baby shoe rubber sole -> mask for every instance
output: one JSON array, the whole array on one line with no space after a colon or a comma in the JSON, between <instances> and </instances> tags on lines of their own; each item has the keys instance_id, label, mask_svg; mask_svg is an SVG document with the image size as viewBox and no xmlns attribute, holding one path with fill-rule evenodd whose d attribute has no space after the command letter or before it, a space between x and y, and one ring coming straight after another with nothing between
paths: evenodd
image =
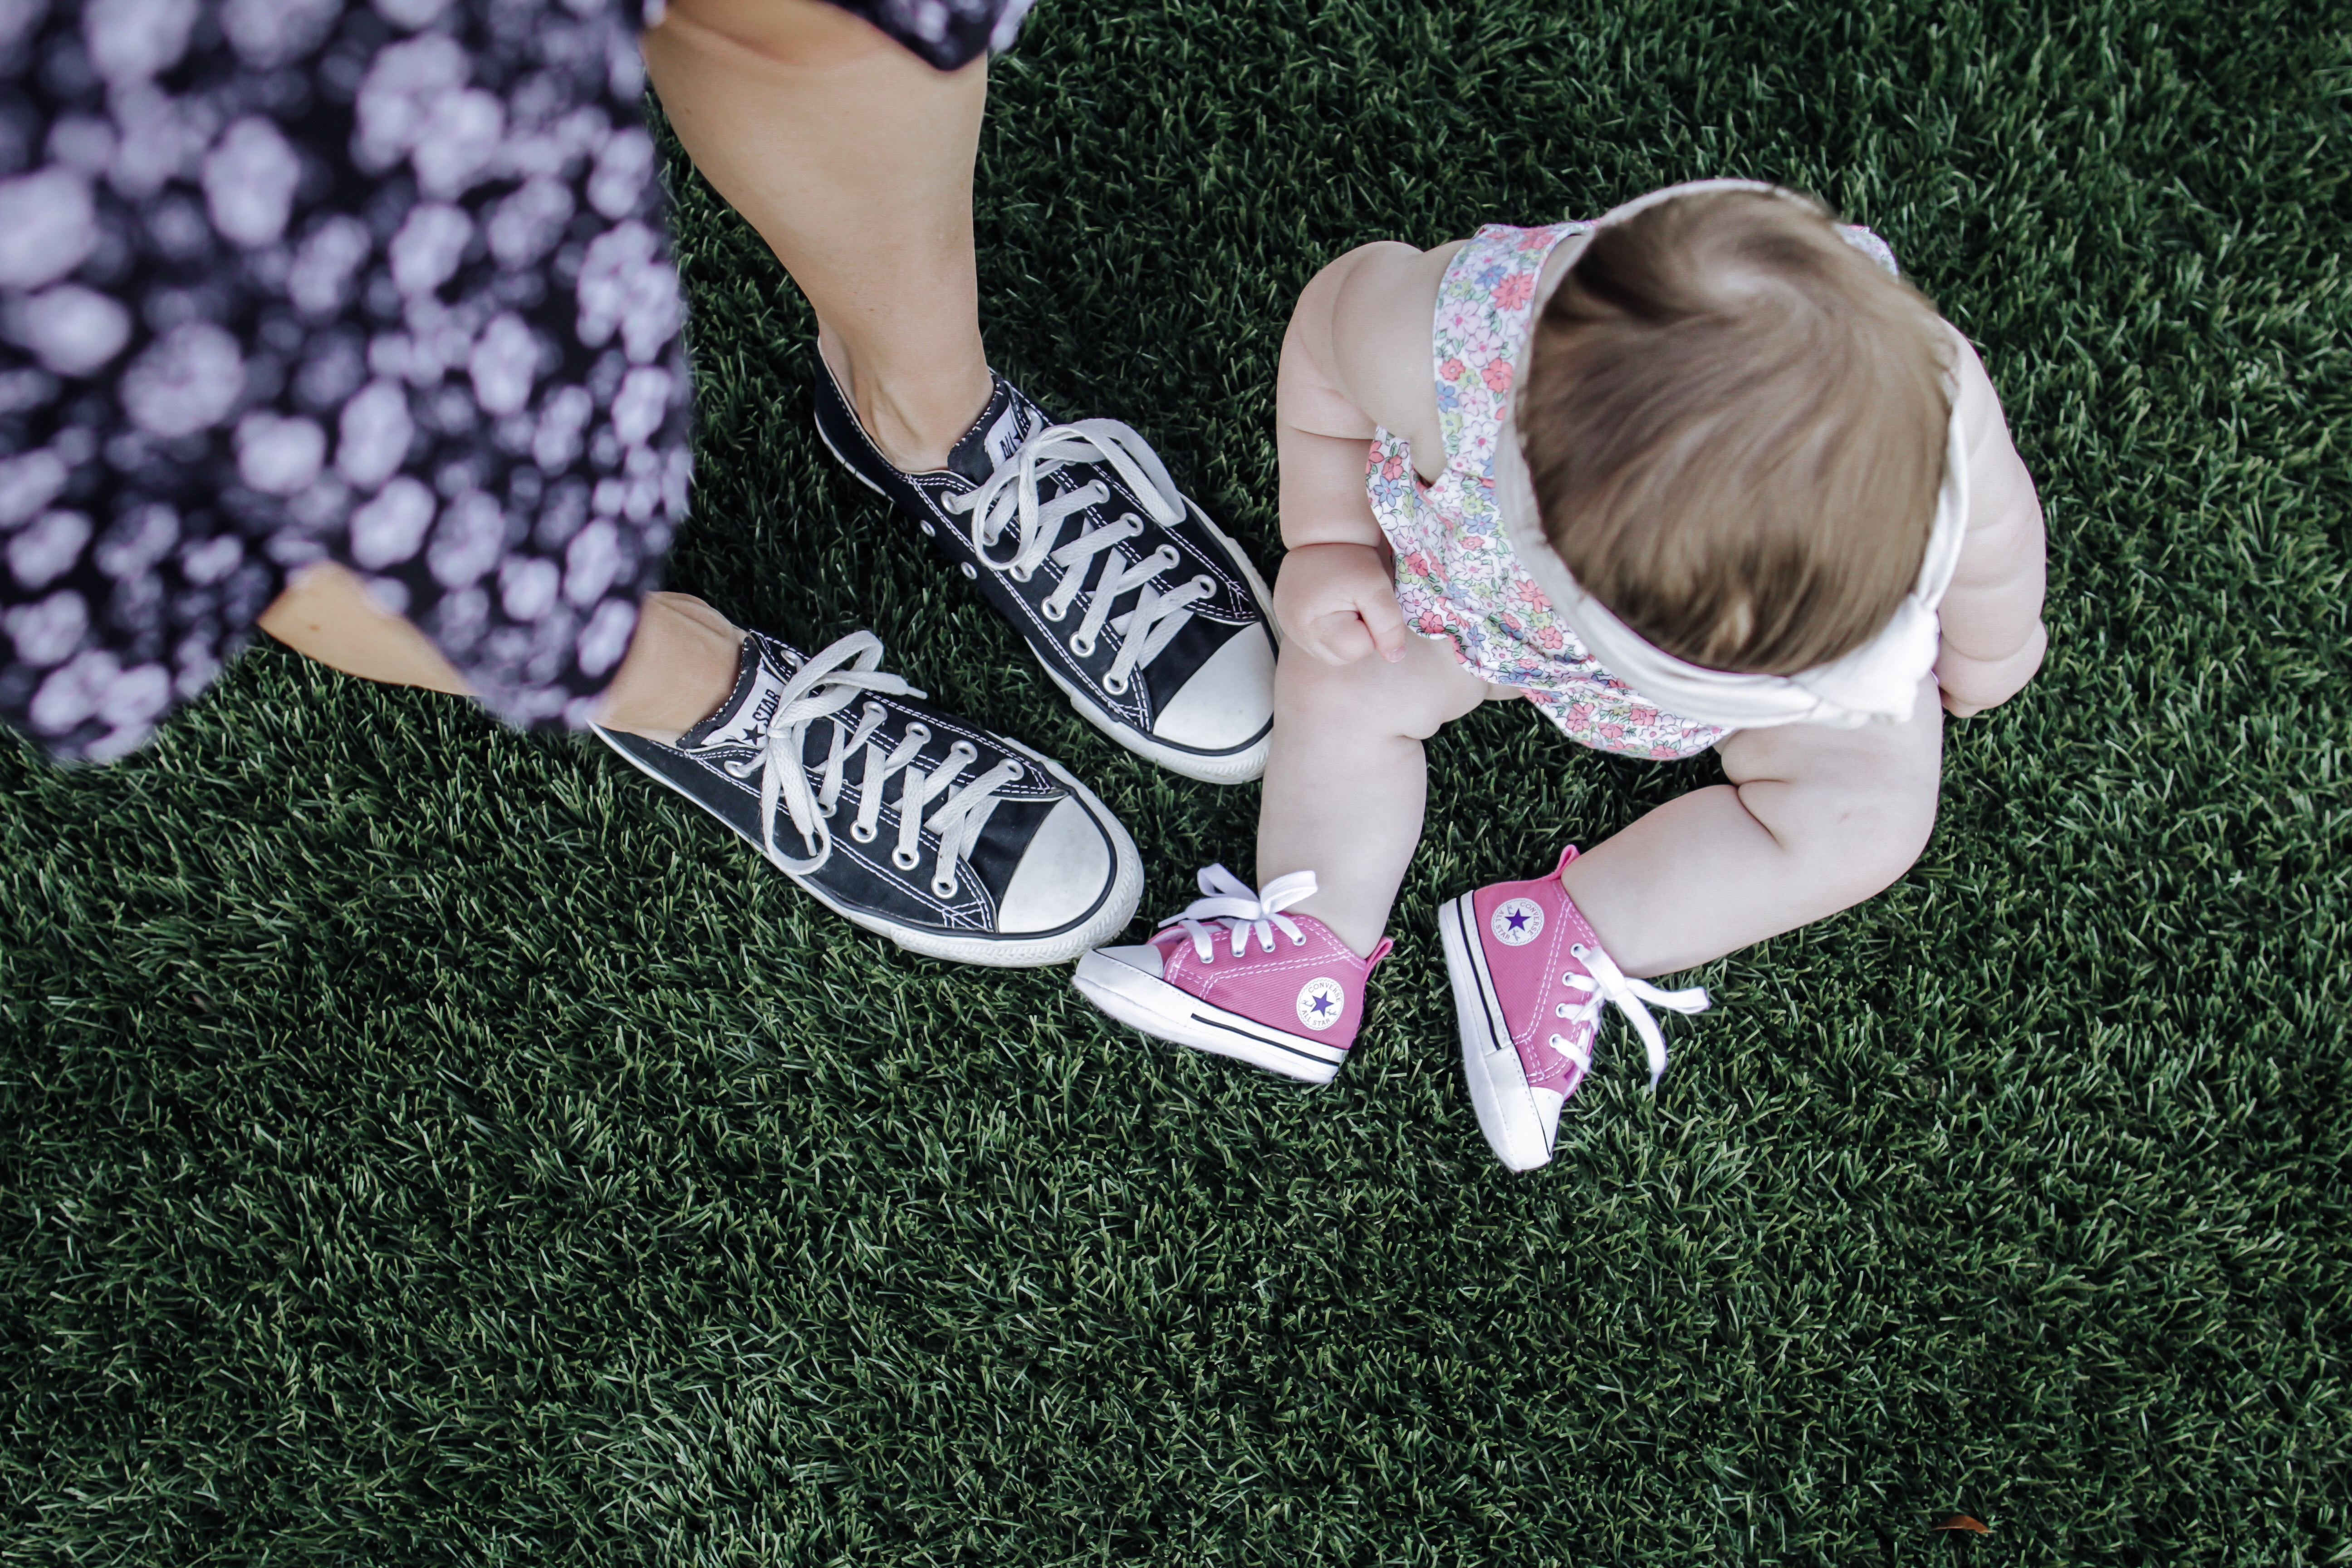
<instances>
[{"instance_id":1,"label":"baby shoe rubber sole","mask_svg":"<svg viewBox=\"0 0 2352 1568\"><path fill-rule=\"evenodd\" d=\"M1150 447L1131 427L1106 418L1058 425L1002 376L993 376L991 399L940 469L910 474L894 467L873 442L826 366L814 386L815 428L827 448L855 477L906 514L1016 628L1047 674L1087 721L1126 748L1183 775L1222 784L1260 777L1270 752L1276 641L1269 588L1244 551L1177 488Z\"/></svg>"},{"instance_id":2,"label":"baby shoe rubber sole","mask_svg":"<svg viewBox=\"0 0 2352 1568\"><path fill-rule=\"evenodd\" d=\"M1318 1085L1330 1083L1347 1059L1349 1049L1275 1028L1245 1015L1221 1008L1167 983L1160 975L1156 947L1142 945L1120 948L1099 948L1079 958L1073 985L1100 1011L1152 1037L1213 1055L1227 1057L1305 1083Z\"/></svg>"},{"instance_id":3,"label":"baby shoe rubber sole","mask_svg":"<svg viewBox=\"0 0 2352 1568\"><path fill-rule=\"evenodd\" d=\"M1080 959L1072 984L1098 1009L1151 1037L1237 1060L1307 1084L1328 1084L1347 1059L1361 1020L1366 980L1391 948L1385 938L1369 958L1359 958L1318 920L1280 913L1286 905L1312 896L1317 885L1311 871L1276 879L1257 895L1219 865L1198 873L1204 898L1166 921L1150 943L1097 949ZM1293 1017L1301 1027L1295 1031L1270 1019Z\"/></svg>"},{"instance_id":4,"label":"baby shoe rubber sole","mask_svg":"<svg viewBox=\"0 0 2352 1568\"><path fill-rule=\"evenodd\" d=\"M596 725L593 731L634 767L716 816L828 910L915 952L949 961L1000 967L1036 967L1066 962L1116 934L1132 918L1143 886L1139 858L1130 837L1104 805L1060 766L1018 742L940 712L900 678L879 670L880 641L860 631L807 657L756 632L746 635L735 689L718 712L670 743Z\"/></svg>"},{"instance_id":5,"label":"baby shoe rubber sole","mask_svg":"<svg viewBox=\"0 0 2352 1568\"><path fill-rule=\"evenodd\" d=\"M1543 1135L1539 1116L1476 931L1471 894L1465 894L1440 906L1439 929L1460 1034L1465 1076L1480 1128L1500 1163L1514 1172L1528 1172L1550 1162L1551 1143Z\"/></svg>"}]
</instances>

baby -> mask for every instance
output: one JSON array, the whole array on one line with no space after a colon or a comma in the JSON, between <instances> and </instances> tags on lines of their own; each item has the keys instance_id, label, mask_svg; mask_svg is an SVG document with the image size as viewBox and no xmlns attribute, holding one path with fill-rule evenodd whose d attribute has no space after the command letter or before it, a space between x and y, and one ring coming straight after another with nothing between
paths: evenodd
<instances>
[{"instance_id":1,"label":"baby","mask_svg":"<svg viewBox=\"0 0 2352 1568\"><path fill-rule=\"evenodd\" d=\"M1218 866L1199 874L1203 894L1147 945L1097 949L1081 960L1075 983L1101 1009L1154 1036L1319 1084L1344 1063L1425 808L1424 739L1484 700L1523 696L1581 745L1666 760L1717 748L1729 783L1685 794L1546 876L1475 889L1443 906L1440 921L1472 1100L1495 1153L1514 1171L1549 1161L1561 1108L1588 1071L1605 1005L1620 1008L1646 1045L1654 1086L1666 1058L1648 1002L1696 1013L1703 991L1664 992L1639 978L1689 968L1871 898L1913 864L1935 819L1943 714L1973 715L2020 690L2043 657L2041 510L1978 355L1896 272L1885 245L1790 191L1722 179L1656 191L1591 223L1489 228L1428 253L1392 242L1357 248L1319 273L1299 299L1283 349L1277 399L1284 559L1274 605L1285 634L1253 891Z\"/></svg>"}]
</instances>

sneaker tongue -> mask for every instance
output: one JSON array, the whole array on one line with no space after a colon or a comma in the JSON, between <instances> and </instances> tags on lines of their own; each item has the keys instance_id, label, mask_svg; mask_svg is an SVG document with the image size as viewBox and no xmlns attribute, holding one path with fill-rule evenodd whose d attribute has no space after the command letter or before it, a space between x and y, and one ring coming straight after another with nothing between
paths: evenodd
<instances>
[{"instance_id":1,"label":"sneaker tongue","mask_svg":"<svg viewBox=\"0 0 2352 1568\"><path fill-rule=\"evenodd\" d=\"M948 468L974 483L983 482L1017 452L1028 437L1045 424L1042 411L1016 392L1003 377L995 376L991 399L968 431L950 452Z\"/></svg>"},{"instance_id":2,"label":"sneaker tongue","mask_svg":"<svg viewBox=\"0 0 2352 1568\"><path fill-rule=\"evenodd\" d=\"M680 749L719 747L754 747L763 742L767 724L777 711L788 677L761 658L757 643L748 637L743 643L735 688L718 711L679 737Z\"/></svg>"}]
</instances>

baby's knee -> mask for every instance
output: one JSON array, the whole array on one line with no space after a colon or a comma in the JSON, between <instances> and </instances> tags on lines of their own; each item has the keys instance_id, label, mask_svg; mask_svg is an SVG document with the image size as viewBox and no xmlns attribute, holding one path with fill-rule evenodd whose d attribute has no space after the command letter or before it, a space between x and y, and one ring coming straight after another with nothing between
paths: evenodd
<instances>
[{"instance_id":1,"label":"baby's knee","mask_svg":"<svg viewBox=\"0 0 2352 1568\"><path fill-rule=\"evenodd\" d=\"M1838 800L1812 851L1830 868L1842 908L1871 899L1900 879L1919 858L1931 837L1937 814L1938 789L1936 774L1906 773L1897 776L1849 781L1837 791Z\"/></svg>"}]
</instances>

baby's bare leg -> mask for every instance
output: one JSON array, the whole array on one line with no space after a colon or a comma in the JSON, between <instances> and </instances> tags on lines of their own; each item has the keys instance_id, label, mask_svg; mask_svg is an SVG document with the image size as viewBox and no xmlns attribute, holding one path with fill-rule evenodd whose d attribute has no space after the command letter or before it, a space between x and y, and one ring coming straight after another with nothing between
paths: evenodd
<instances>
[{"instance_id":1,"label":"baby's bare leg","mask_svg":"<svg viewBox=\"0 0 2352 1568\"><path fill-rule=\"evenodd\" d=\"M1493 689L1463 668L1445 644L1411 635L1403 660L1392 665L1375 656L1337 668L1295 649L1277 662L1273 746L1264 783L1257 850L1259 882L1301 869L1316 872L1319 891L1295 909L1320 920L1359 956L1377 944L1421 832L1425 798L1423 741L1445 722L1474 709Z\"/></svg>"},{"instance_id":2,"label":"baby's bare leg","mask_svg":"<svg viewBox=\"0 0 2352 1568\"><path fill-rule=\"evenodd\" d=\"M1630 975L1649 976L1687 968L1825 917L1873 896L1895 881L1916 860L1933 826L1940 766L1942 713L1934 682L1924 683L1910 722L1848 730L1794 725L1735 733L1718 748L1731 784L1696 791L1658 808L1570 864L1562 881L1616 962Z\"/></svg>"}]
</instances>

